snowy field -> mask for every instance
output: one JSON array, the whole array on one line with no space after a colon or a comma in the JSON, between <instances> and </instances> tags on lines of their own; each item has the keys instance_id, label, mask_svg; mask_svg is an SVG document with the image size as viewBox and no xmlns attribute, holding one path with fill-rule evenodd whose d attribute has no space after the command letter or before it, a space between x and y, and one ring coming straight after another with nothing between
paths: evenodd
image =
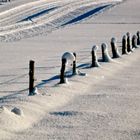
<instances>
[{"instance_id":1,"label":"snowy field","mask_svg":"<svg viewBox=\"0 0 140 140\"><path fill-rule=\"evenodd\" d=\"M24 139L33 140L59 140L136 140L140 140L140 122L139 118L140 114L140 83L139 85L140 75L139 73L140 69L140 49L136 49L129 55L125 55L108 63L99 62L102 67L96 68L87 68L86 66L91 64L91 50L93 45L98 45L99 49L97 52L99 59L101 59L101 43L107 43L110 51L110 41L112 37L117 38L117 43L121 54L122 36L128 32L135 34L140 28L140 0L76 0L11 0L11 2L0 2L0 90L0 140L26 140ZM68 78L68 84L58 84L60 80L59 77L61 65L61 59L63 52L76 52L77 56L77 66L79 71L86 74L86 76L76 75ZM38 95L32 96L28 96L29 76L29 60L35 60L35 84L38 90ZM20 115L15 114L13 108L17 107L21 110ZM70 61L67 67L67 71L71 72L72 66Z\"/></svg>"}]
</instances>

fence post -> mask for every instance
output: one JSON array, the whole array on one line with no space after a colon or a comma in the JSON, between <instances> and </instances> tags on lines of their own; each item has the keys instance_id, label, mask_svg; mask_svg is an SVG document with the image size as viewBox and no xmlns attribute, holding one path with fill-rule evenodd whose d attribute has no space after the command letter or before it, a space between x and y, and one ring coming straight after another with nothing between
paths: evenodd
<instances>
[{"instance_id":1,"label":"fence post","mask_svg":"<svg viewBox=\"0 0 140 140\"><path fill-rule=\"evenodd\" d=\"M92 62L91 67L99 67L100 65L98 62L97 52L98 48L97 44L96 46L95 44L92 48L92 53L91 51L92 57Z\"/></svg>"},{"instance_id":2,"label":"fence post","mask_svg":"<svg viewBox=\"0 0 140 140\"><path fill-rule=\"evenodd\" d=\"M133 35L132 40L132 49L138 48L137 43L137 36L135 35Z\"/></svg>"},{"instance_id":3,"label":"fence post","mask_svg":"<svg viewBox=\"0 0 140 140\"><path fill-rule=\"evenodd\" d=\"M108 62L112 61L111 57L110 57L108 52L108 48L107 44L103 43L101 46L102 50L102 61L104 62Z\"/></svg>"},{"instance_id":4,"label":"fence post","mask_svg":"<svg viewBox=\"0 0 140 140\"><path fill-rule=\"evenodd\" d=\"M117 39L113 38L112 37L111 42L112 53L113 57L111 58L119 58L120 56L118 49L116 45L116 40Z\"/></svg>"},{"instance_id":5,"label":"fence post","mask_svg":"<svg viewBox=\"0 0 140 140\"><path fill-rule=\"evenodd\" d=\"M75 58L74 54L69 52L65 52L62 57L62 64L60 74L60 84L66 83L65 74L66 64L68 64L68 60L71 60L73 63L75 60L75 67L74 65L75 68L73 68L73 71L76 71L76 64Z\"/></svg>"},{"instance_id":6,"label":"fence post","mask_svg":"<svg viewBox=\"0 0 140 140\"><path fill-rule=\"evenodd\" d=\"M140 45L140 32L138 30L137 33L137 45Z\"/></svg>"},{"instance_id":7,"label":"fence post","mask_svg":"<svg viewBox=\"0 0 140 140\"><path fill-rule=\"evenodd\" d=\"M122 55L127 54L128 54L127 49L127 42L126 35L124 35L122 39Z\"/></svg>"},{"instance_id":8,"label":"fence post","mask_svg":"<svg viewBox=\"0 0 140 140\"><path fill-rule=\"evenodd\" d=\"M104 51L105 51L102 43L101 47L102 53L102 61L105 62L105 55Z\"/></svg>"},{"instance_id":9,"label":"fence post","mask_svg":"<svg viewBox=\"0 0 140 140\"><path fill-rule=\"evenodd\" d=\"M32 60L30 60L29 65L29 95L33 95L34 85L34 66L35 62Z\"/></svg>"},{"instance_id":10,"label":"fence post","mask_svg":"<svg viewBox=\"0 0 140 140\"><path fill-rule=\"evenodd\" d=\"M127 35L127 50L129 52L127 53L132 52L132 48L131 44L130 33L128 31L126 35Z\"/></svg>"},{"instance_id":11,"label":"fence post","mask_svg":"<svg viewBox=\"0 0 140 140\"><path fill-rule=\"evenodd\" d=\"M76 75L77 74L76 69L76 53L74 52L73 54L75 58L75 60L73 62L73 75Z\"/></svg>"},{"instance_id":12,"label":"fence post","mask_svg":"<svg viewBox=\"0 0 140 140\"><path fill-rule=\"evenodd\" d=\"M60 77L60 84L66 83L65 77L65 73L66 63L66 59L62 58L62 63Z\"/></svg>"}]
</instances>

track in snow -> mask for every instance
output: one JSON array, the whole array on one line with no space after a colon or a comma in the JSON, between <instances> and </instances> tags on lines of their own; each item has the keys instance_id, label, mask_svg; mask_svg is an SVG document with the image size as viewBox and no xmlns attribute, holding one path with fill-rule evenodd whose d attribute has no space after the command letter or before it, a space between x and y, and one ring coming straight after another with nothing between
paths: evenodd
<instances>
[{"instance_id":1,"label":"track in snow","mask_svg":"<svg viewBox=\"0 0 140 140\"><path fill-rule=\"evenodd\" d=\"M39 35L40 34L46 34L51 32L56 29L57 29L65 25L76 23L89 17L99 13L110 7L114 5L118 2L112 2L111 0L107 0L106 2L103 0L99 1L95 1L91 0L85 1L77 0L79 1L66 1L68 2L62 1L52 1L47 3L41 2L38 4L36 1L34 4L34 8L29 2L29 4L21 6L18 7L5 12L0 14L0 25L2 26L0 29L0 40L3 41L10 41L19 40L23 38L26 38ZM21 21L23 22L18 22ZM3 26L6 25L8 26Z\"/></svg>"}]
</instances>

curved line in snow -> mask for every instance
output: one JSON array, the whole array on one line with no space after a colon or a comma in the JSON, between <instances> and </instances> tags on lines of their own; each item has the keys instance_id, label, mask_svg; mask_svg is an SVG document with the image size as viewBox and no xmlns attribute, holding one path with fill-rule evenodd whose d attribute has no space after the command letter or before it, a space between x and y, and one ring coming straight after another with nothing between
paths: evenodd
<instances>
[{"instance_id":1,"label":"curved line in snow","mask_svg":"<svg viewBox=\"0 0 140 140\"><path fill-rule=\"evenodd\" d=\"M70 24L75 23L84 19L85 19L90 16L93 15L98 12L102 10L103 9L107 8L108 7L112 5L110 4L102 6L101 6L87 12L77 17L62 25L63 26Z\"/></svg>"}]
</instances>

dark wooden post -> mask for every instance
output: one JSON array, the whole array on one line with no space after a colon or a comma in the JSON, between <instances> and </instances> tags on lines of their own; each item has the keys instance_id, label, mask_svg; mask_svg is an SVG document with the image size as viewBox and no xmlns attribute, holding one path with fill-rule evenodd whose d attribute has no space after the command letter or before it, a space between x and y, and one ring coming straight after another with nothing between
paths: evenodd
<instances>
[{"instance_id":1,"label":"dark wooden post","mask_svg":"<svg viewBox=\"0 0 140 140\"><path fill-rule=\"evenodd\" d=\"M118 53L118 49L116 45L116 39L114 38L112 38L111 41L112 55L113 55L112 58L119 58L120 56L119 51Z\"/></svg>"},{"instance_id":2,"label":"dark wooden post","mask_svg":"<svg viewBox=\"0 0 140 140\"><path fill-rule=\"evenodd\" d=\"M73 75L76 75L77 74L76 69L76 53L74 52L73 54L75 58L75 60L73 62Z\"/></svg>"},{"instance_id":3,"label":"dark wooden post","mask_svg":"<svg viewBox=\"0 0 140 140\"><path fill-rule=\"evenodd\" d=\"M62 58L62 63L60 77L60 84L66 83L65 77L65 73L66 63L67 60Z\"/></svg>"},{"instance_id":4,"label":"dark wooden post","mask_svg":"<svg viewBox=\"0 0 140 140\"><path fill-rule=\"evenodd\" d=\"M92 62L91 67L95 67L96 56L95 52L96 51L92 49L92 53L91 51L92 57Z\"/></svg>"},{"instance_id":5,"label":"dark wooden post","mask_svg":"<svg viewBox=\"0 0 140 140\"><path fill-rule=\"evenodd\" d=\"M124 54L128 54L127 49L127 42L126 35L124 35L122 39L122 52L123 56Z\"/></svg>"},{"instance_id":6,"label":"dark wooden post","mask_svg":"<svg viewBox=\"0 0 140 140\"><path fill-rule=\"evenodd\" d=\"M32 60L30 60L29 65L29 95L33 95L34 85L34 66L35 62Z\"/></svg>"},{"instance_id":7,"label":"dark wooden post","mask_svg":"<svg viewBox=\"0 0 140 140\"><path fill-rule=\"evenodd\" d=\"M115 46L116 48L115 43L115 38L112 38L111 41L111 43L112 55L113 58L116 58L117 54L116 55L116 50Z\"/></svg>"},{"instance_id":8,"label":"dark wooden post","mask_svg":"<svg viewBox=\"0 0 140 140\"><path fill-rule=\"evenodd\" d=\"M132 40L132 49L138 48L137 43L137 36L135 35L133 35Z\"/></svg>"},{"instance_id":9,"label":"dark wooden post","mask_svg":"<svg viewBox=\"0 0 140 140\"><path fill-rule=\"evenodd\" d=\"M108 52L108 48L107 44L103 43L101 46L102 50L102 61L105 62L111 62L112 61L111 57L110 57Z\"/></svg>"},{"instance_id":10,"label":"dark wooden post","mask_svg":"<svg viewBox=\"0 0 140 140\"><path fill-rule=\"evenodd\" d=\"M138 30L137 33L137 45L140 45L140 32Z\"/></svg>"},{"instance_id":11,"label":"dark wooden post","mask_svg":"<svg viewBox=\"0 0 140 140\"><path fill-rule=\"evenodd\" d=\"M131 52L132 52L132 48L131 43L130 34L131 33L127 32L127 49L128 53Z\"/></svg>"},{"instance_id":12,"label":"dark wooden post","mask_svg":"<svg viewBox=\"0 0 140 140\"><path fill-rule=\"evenodd\" d=\"M92 52L91 50L92 58L92 62L91 67L99 67L101 65L99 65L97 56L96 52L98 48L99 47L95 45L95 46L92 47Z\"/></svg>"},{"instance_id":13,"label":"dark wooden post","mask_svg":"<svg viewBox=\"0 0 140 140\"><path fill-rule=\"evenodd\" d=\"M101 45L102 53L102 61L105 62L105 52L104 54L105 50L103 44Z\"/></svg>"}]
</instances>

